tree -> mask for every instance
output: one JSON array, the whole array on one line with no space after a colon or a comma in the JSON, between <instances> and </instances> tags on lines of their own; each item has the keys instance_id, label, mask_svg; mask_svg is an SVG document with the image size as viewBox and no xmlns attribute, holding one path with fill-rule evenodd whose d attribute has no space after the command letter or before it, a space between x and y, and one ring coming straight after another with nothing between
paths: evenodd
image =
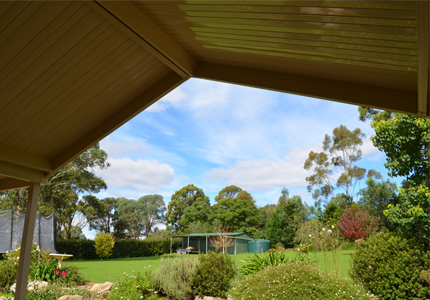
<instances>
[{"instance_id":1,"label":"tree","mask_svg":"<svg viewBox=\"0 0 430 300\"><path fill-rule=\"evenodd\" d=\"M224 188L219 192L218 196L214 197L217 202L225 198L235 198L242 190L241 188L234 185L232 185Z\"/></svg>"},{"instance_id":2,"label":"tree","mask_svg":"<svg viewBox=\"0 0 430 300\"><path fill-rule=\"evenodd\" d=\"M334 129L332 136L326 134L323 143L323 152L317 153L311 151L308 158L305 162L304 167L307 170L313 170L314 174L305 178L309 184L307 188L310 193L314 188L313 195L314 199L324 198L327 199L330 195L334 196L334 192L335 188L343 188L346 195L353 199L356 195L355 190L360 181L366 176L366 169L356 166L355 163L361 159L362 153L360 147L363 143L364 134L358 127L353 131L348 130L346 126L341 125ZM373 176L379 173L370 169L368 176ZM337 173L339 176L335 182L332 176Z\"/></svg>"},{"instance_id":3,"label":"tree","mask_svg":"<svg viewBox=\"0 0 430 300\"><path fill-rule=\"evenodd\" d=\"M395 114L393 112L387 111L371 108L361 106L360 105L358 109L359 113L359 120L363 122L364 122L371 119L371 120L376 121L385 120L385 121L393 118Z\"/></svg>"},{"instance_id":4,"label":"tree","mask_svg":"<svg viewBox=\"0 0 430 300\"><path fill-rule=\"evenodd\" d=\"M353 242L358 239L366 238L376 231L379 221L379 219L374 217L370 216L369 211L361 208L349 208L351 209L346 209L344 214L342 214L341 219L338 224L338 226L340 229L340 234L348 240Z\"/></svg>"},{"instance_id":5,"label":"tree","mask_svg":"<svg viewBox=\"0 0 430 300\"><path fill-rule=\"evenodd\" d=\"M117 201L114 197L109 197L98 201L101 203L95 202L97 209L95 213L88 217L89 221L90 230L95 229L95 230L110 233L111 229L114 225L115 211L117 208ZM88 204L91 205L93 204L88 201L87 199Z\"/></svg>"},{"instance_id":6,"label":"tree","mask_svg":"<svg viewBox=\"0 0 430 300\"><path fill-rule=\"evenodd\" d=\"M236 194L236 198L226 197L219 200L213 207L212 220L211 220L214 225L223 227L232 232L245 232L253 237L257 229L259 211L255 204L255 200L253 200L249 193L243 191ZM245 195L245 197L241 196Z\"/></svg>"},{"instance_id":7,"label":"tree","mask_svg":"<svg viewBox=\"0 0 430 300\"><path fill-rule=\"evenodd\" d=\"M207 232L207 230L211 231L212 224L211 222L213 210L209 203L205 201L196 201L190 206L185 209L181 219L182 228L180 232L185 234L194 233L202 233Z\"/></svg>"},{"instance_id":8,"label":"tree","mask_svg":"<svg viewBox=\"0 0 430 300\"><path fill-rule=\"evenodd\" d=\"M146 237L149 237L153 229L155 229L156 225L160 224L164 224L164 213L166 210L165 204L162 196L157 194L147 195L142 197L137 201L143 206L144 212L144 224L145 228L144 231Z\"/></svg>"},{"instance_id":9,"label":"tree","mask_svg":"<svg viewBox=\"0 0 430 300\"><path fill-rule=\"evenodd\" d=\"M94 239L95 245L94 245L96 252L96 253L101 259L106 258L111 256L115 242L113 238L110 233L102 232L98 232L95 238Z\"/></svg>"},{"instance_id":10,"label":"tree","mask_svg":"<svg viewBox=\"0 0 430 300\"><path fill-rule=\"evenodd\" d=\"M215 248L216 250L221 249L222 249L222 253L225 253L226 248L230 247L234 245L236 241L230 234L230 231L226 228L222 226L219 226L215 227L215 232L218 234L214 237L211 237L209 240L211 246Z\"/></svg>"},{"instance_id":11,"label":"tree","mask_svg":"<svg viewBox=\"0 0 430 300\"><path fill-rule=\"evenodd\" d=\"M365 209L369 210L370 214L383 220L385 219L383 212L387 208L390 203L394 203L397 195L396 194L397 187L396 183L392 182L388 179L386 181L382 181L378 182L370 177L366 180L367 187L363 188L359 193L359 199L358 203L364 207Z\"/></svg>"},{"instance_id":12,"label":"tree","mask_svg":"<svg viewBox=\"0 0 430 300\"><path fill-rule=\"evenodd\" d=\"M387 162L385 166L389 171L389 175L394 177L403 176L409 181L411 185L416 187L422 184L430 186L430 120L404 114L396 114L393 119L377 121L374 121L370 124L375 131L375 135L371 137L374 146L385 153L387 158Z\"/></svg>"},{"instance_id":13,"label":"tree","mask_svg":"<svg viewBox=\"0 0 430 300\"><path fill-rule=\"evenodd\" d=\"M167 222L169 226L167 230L176 233L181 231L182 227L181 219L184 212L187 207L191 206L194 202L199 201L203 201L209 203L209 198L205 195L203 191L194 185L190 184L177 191L171 196L171 200L168 205L168 210L166 216Z\"/></svg>"},{"instance_id":14,"label":"tree","mask_svg":"<svg viewBox=\"0 0 430 300\"><path fill-rule=\"evenodd\" d=\"M121 219L129 224L128 230L130 231L130 235L137 239L140 237L145 225L145 208L143 203L135 200L123 198L119 200L118 207L118 212Z\"/></svg>"},{"instance_id":15,"label":"tree","mask_svg":"<svg viewBox=\"0 0 430 300\"><path fill-rule=\"evenodd\" d=\"M39 209L44 216L56 213L58 231L65 230L67 239L71 238L73 226L84 227L87 223L85 216L89 207L85 205L85 201L79 197L84 194L95 194L108 187L102 178L97 176L94 171L95 168L105 169L109 167L107 160L107 154L96 144L75 159L53 174L49 179L47 184L41 187L40 202Z\"/></svg>"},{"instance_id":16,"label":"tree","mask_svg":"<svg viewBox=\"0 0 430 300\"><path fill-rule=\"evenodd\" d=\"M391 223L396 231L402 233L407 236L413 236L423 242L428 244L430 247L430 214L429 216L430 208L430 188L424 185L421 185L417 187L411 187L407 190L400 188L399 193L395 204L389 204L387 208L383 213L387 218L389 223Z\"/></svg>"},{"instance_id":17,"label":"tree","mask_svg":"<svg viewBox=\"0 0 430 300\"><path fill-rule=\"evenodd\" d=\"M270 240L273 245L279 242L281 242L286 248L294 246L293 240L299 227L308 219L307 207L303 203L300 196L294 196L290 197L288 190L284 188L281 195L278 200L278 204L275 210L271 215L266 225L266 238Z\"/></svg>"},{"instance_id":18,"label":"tree","mask_svg":"<svg viewBox=\"0 0 430 300\"><path fill-rule=\"evenodd\" d=\"M254 238L259 239L265 239L266 237L265 233L267 221L275 210L277 205L273 204L269 204L258 208L259 212L257 228L257 230L254 236Z\"/></svg>"}]
</instances>

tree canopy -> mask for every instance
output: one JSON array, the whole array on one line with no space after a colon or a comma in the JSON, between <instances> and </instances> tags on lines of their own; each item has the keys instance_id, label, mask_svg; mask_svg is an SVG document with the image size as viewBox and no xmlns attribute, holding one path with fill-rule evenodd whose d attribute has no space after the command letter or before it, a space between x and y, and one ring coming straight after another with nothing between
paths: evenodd
<instances>
[{"instance_id":1,"label":"tree canopy","mask_svg":"<svg viewBox=\"0 0 430 300\"><path fill-rule=\"evenodd\" d=\"M348 130L346 126L341 125L334 129L331 136L326 134L323 143L323 152L318 153L311 151L304 165L305 170L312 170L314 174L306 178L308 184L308 191L313 191L313 199L326 198L334 195L335 188L340 188L344 190L346 195L353 199L357 194L356 189L358 184L366 175L366 169L358 167L356 164L361 158L362 154L361 148L365 134L358 128L353 131ZM379 173L373 170L369 170L368 176L374 176ZM335 181L333 175L339 175Z\"/></svg>"},{"instance_id":2,"label":"tree canopy","mask_svg":"<svg viewBox=\"0 0 430 300\"><path fill-rule=\"evenodd\" d=\"M203 201L209 204L209 198L204 194L203 190L191 184L184 187L177 191L171 196L171 200L168 205L168 208L166 216L167 222L169 226L169 230L176 233L181 231L182 227L182 223L181 219L184 212L187 207L191 206L194 202L199 201Z\"/></svg>"}]
</instances>

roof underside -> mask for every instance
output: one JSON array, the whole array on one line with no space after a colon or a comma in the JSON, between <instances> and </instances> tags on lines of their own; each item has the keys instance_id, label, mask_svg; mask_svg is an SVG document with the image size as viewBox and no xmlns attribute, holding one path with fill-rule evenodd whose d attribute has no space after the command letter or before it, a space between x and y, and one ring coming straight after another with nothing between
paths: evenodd
<instances>
[{"instance_id":1,"label":"roof underside","mask_svg":"<svg viewBox=\"0 0 430 300\"><path fill-rule=\"evenodd\" d=\"M0 190L28 185L29 181L45 183L48 176L190 77L202 78L356 104L429 117L428 83L429 5L427 1L259 1L250 0L234 1L203 0L199 1L92 1L85 2L51 1L0 1L0 180Z\"/></svg>"}]
</instances>

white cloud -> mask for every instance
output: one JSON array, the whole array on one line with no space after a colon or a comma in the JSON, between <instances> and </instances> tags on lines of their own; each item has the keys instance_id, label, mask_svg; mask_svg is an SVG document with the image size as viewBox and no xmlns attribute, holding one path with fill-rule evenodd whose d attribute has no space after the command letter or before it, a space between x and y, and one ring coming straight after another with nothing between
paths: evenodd
<instances>
[{"instance_id":1,"label":"white cloud","mask_svg":"<svg viewBox=\"0 0 430 300\"><path fill-rule=\"evenodd\" d=\"M239 186L249 191L259 191L266 190L277 187L302 187L306 185L305 178L311 173L303 168L304 163L309 153L313 149L318 149L317 145L305 148L294 148L288 155L281 159L275 160L266 159L243 161L238 161L232 165L225 168L215 168L206 173L205 177L212 181L219 181L229 185L232 184Z\"/></svg>"},{"instance_id":2,"label":"white cloud","mask_svg":"<svg viewBox=\"0 0 430 300\"><path fill-rule=\"evenodd\" d=\"M97 171L98 175L102 177L106 182L108 186L108 189L126 189L137 190L143 192L155 192L160 189L168 186L174 181L175 173L173 169L170 165L163 163L159 163L154 160L140 160L134 161L129 158L122 158L120 159L110 159L108 160L111 165L108 169ZM112 190L111 193L115 193Z\"/></svg>"},{"instance_id":3,"label":"white cloud","mask_svg":"<svg viewBox=\"0 0 430 300\"><path fill-rule=\"evenodd\" d=\"M164 110L171 106L176 107L177 107L181 104L182 100L186 99L188 97L187 96L180 87L178 87L159 100L144 111L153 112L159 112Z\"/></svg>"},{"instance_id":4,"label":"white cloud","mask_svg":"<svg viewBox=\"0 0 430 300\"><path fill-rule=\"evenodd\" d=\"M140 154L148 151L150 147L145 142L138 138L133 138L123 137L121 141L114 140L110 135L100 142L100 147L107 152L110 158L120 158L125 155L133 153L134 154Z\"/></svg>"},{"instance_id":5,"label":"white cloud","mask_svg":"<svg viewBox=\"0 0 430 300\"><path fill-rule=\"evenodd\" d=\"M383 157L383 153L377 148L374 146L370 139L371 138L365 138L363 142L362 150L363 158L365 158L371 161L378 161Z\"/></svg>"}]
</instances>

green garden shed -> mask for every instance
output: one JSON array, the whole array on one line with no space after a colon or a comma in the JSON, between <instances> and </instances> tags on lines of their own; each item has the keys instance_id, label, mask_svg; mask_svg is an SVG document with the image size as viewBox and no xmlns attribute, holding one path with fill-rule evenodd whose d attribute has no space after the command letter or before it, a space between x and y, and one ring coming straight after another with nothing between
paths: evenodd
<instances>
[{"instance_id":1,"label":"green garden shed","mask_svg":"<svg viewBox=\"0 0 430 300\"><path fill-rule=\"evenodd\" d=\"M196 251L200 251L200 253L206 253L209 251L215 251L216 249L210 245L210 240L221 235L219 233L194 233L192 234L171 236L174 237L178 237L182 238L182 248L193 247ZM232 237L235 243L232 246L226 247L225 252L231 255L244 253L248 253L248 242L254 240L249 235L243 232L235 232L231 233L223 233L222 235ZM171 254L172 252L172 246L171 248Z\"/></svg>"}]
</instances>

